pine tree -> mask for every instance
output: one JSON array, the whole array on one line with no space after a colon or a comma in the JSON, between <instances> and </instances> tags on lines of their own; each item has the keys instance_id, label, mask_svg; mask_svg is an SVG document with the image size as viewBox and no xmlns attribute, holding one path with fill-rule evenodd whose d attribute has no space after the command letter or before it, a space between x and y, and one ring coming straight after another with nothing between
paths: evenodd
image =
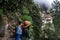
<instances>
[{"instance_id":1,"label":"pine tree","mask_svg":"<svg viewBox=\"0 0 60 40\"><path fill-rule=\"evenodd\" d=\"M34 25L33 29L34 35L34 40L41 40L40 33L41 35L41 27L42 23L41 18L39 11L39 9L35 6L37 5L34 5L31 10L31 15L33 22L33 27Z\"/></svg>"},{"instance_id":2,"label":"pine tree","mask_svg":"<svg viewBox=\"0 0 60 40\"><path fill-rule=\"evenodd\" d=\"M59 37L58 37L60 34L60 2L57 0L55 1L54 2L52 7L52 11L53 21L55 29L56 40L59 40Z\"/></svg>"}]
</instances>

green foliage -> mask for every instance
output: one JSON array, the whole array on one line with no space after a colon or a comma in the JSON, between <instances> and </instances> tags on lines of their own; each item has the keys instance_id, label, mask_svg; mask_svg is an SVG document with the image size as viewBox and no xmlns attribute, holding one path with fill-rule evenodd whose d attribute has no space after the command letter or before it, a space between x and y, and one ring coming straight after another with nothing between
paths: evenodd
<instances>
[{"instance_id":1,"label":"green foliage","mask_svg":"<svg viewBox=\"0 0 60 40\"><path fill-rule=\"evenodd\" d=\"M27 8L23 8L22 18L23 20L27 20L32 22L32 19L30 15L29 17L29 13L30 13L28 9Z\"/></svg>"},{"instance_id":2,"label":"green foliage","mask_svg":"<svg viewBox=\"0 0 60 40\"><path fill-rule=\"evenodd\" d=\"M44 32L42 34L42 38L50 40L55 40L56 39L56 35L54 30L53 25L52 23L46 23L44 28L42 32Z\"/></svg>"},{"instance_id":3,"label":"green foliage","mask_svg":"<svg viewBox=\"0 0 60 40\"><path fill-rule=\"evenodd\" d=\"M29 10L25 8L24 10L23 8L23 15L28 15L29 14Z\"/></svg>"},{"instance_id":4,"label":"green foliage","mask_svg":"<svg viewBox=\"0 0 60 40\"><path fill-rule=\"evenodd\" d=\"M4 16L5 15L10 19L12 17L16 19L17 21L17 17L21 19L23 20L21 21L27 20L31 22L33 25L31 25L30 29L31 37L32 40L40 40L40 30L42 23L39 11L39 8L35 6L35 4L31 1L33 0L1 0L1 2L0 2L2 6L0 6L4 12ZM17 12L18 16L16 16L15 12ZM3 4L5 5L2 5ZM24 7L26 8L23 8ZM18 11L18 9L19 9L19 10ZM1 12L1 14L2 14L2 13ZM13 14L15 15L12 15ZM19 14L20 14L20 15L19 16ZM21 16L21 14L22 14L22 15ZM32 22L33 22L34 23L32 23Z\"/></svg>"},{"instance_id":5,"label":"green foliage","mask_svg":"<svg viewBox=\"0 0 60 40\"><path fill-rule=\"evenodd\" d=\"M55 29L55 38L56 36L55 40L59 40L60 38L58 37L60 34L60 2L57 0L55 0L53 4L52 10L50 11L54 11L52 13L53 17L53 21Z\"/></svg>"},{"instance_id":6,"label":"green foliage","mask_svg":"<svg viewBox=\"0 0 60 40\"><path fill-rule=\"evenodd\" d=\"M3 13L3 9L0 9L0 15L4 14Z\"/></svg>"},{"instance_id":7,"label":"green foliage","mask_svg":"<svg viewBox=\"0 0 60 40\"><path fill-rule=\"evenodd\" d=\"M51 9L55 9L54 12L51 12L55 15L52 16L54 17L53 21L55 28L60 28L60 10L59 12L60 8L60 7L59 3L60 5L59 1L55 0L57 1L54 1L54 5L52 6L55 7Z\"/></svg>"},{"instance_id":8,"label":"green foliage","mask_svg":"<svg viewBox=\"0 0 60 40\"><path fill-rule=\"evenodd\" d=\"M30 15L31 15L33 23L32 22L33 26L33 35L34 33L33 37L34 39L32 40L40 40L42 38L40 37L41 31L41 27L42 23L40 14L38 9L35 5L31 8L29 9L32 10Z\"/></svg>"},{"instance_id":9,"label":"green foliage","mask_svg":"<svg viewBox=\"0 0 60 40\"><path fill-rule=\"evenodd\" d=\"M25 20L32 21L31 17L26 15L24 15L22 16L23 20Z\"/></svg>"}]
</instances>

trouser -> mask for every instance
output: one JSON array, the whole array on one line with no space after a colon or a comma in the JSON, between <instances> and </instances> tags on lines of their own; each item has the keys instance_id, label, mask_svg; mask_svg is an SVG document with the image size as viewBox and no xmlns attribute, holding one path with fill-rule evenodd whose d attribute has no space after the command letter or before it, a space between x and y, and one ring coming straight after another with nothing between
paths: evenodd
<instances>
[{"instance_id":1,"label":"trouser","mask_svg":"<svg viewBox=\"0 0 60 40\"><path fill-rule=\"evenodd\" d=\"M23 30L25 31L26 38L30 39L30 33L28 29Z\"/></svg>"},{"instance_id":2,"label":"trouser","mask_svg":"<svg viewBox=\"0 0 60 40\"><path fill-rule=\"evenodd\" d=\"M17 34L15 36L15 40L20 40L21 39L21 35Z\"/></svg>"}]
</instances>

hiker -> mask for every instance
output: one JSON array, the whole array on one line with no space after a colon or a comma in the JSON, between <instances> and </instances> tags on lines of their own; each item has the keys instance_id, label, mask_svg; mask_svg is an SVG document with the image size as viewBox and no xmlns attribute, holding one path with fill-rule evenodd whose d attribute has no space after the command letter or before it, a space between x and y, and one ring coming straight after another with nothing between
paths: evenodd
<instances>
[{"instance_id":1,"label":"hiker","mask_svg":"<svg viewBox=\"0 0 60 40\"><path fill-rule=\"evenodd\" d=\"M18 26L16 28L15 40L20 40L22 35L22 22L19 22Z\"/></svg>"},{"instance_id":2,"label":"hiker","mask_svg":"<svg viewBox=\"0 0 60 40\"><path fill-rule=\"evenodd\" d=\"M26 39L30 40L30 32L29 32L30 22L29 21L26 21L24 23L23 33L22 36L24 37L21 39L26 40ZM23 38L24 38L24 39Z\"/></svg>"}]
</instances>

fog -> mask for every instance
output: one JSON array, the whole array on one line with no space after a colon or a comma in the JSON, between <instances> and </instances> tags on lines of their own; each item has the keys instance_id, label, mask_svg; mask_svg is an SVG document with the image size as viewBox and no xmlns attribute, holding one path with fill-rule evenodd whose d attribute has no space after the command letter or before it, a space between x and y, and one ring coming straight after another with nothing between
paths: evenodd
<instances>
[{"instance_id":1,"label":"fog","mask_svg":"<svg viewBox=\"0 0 60 40\"><path fill-rule=\"evenodd\" d=\"M44 4L48 7L51 7L53 2L54 1L56 0L34 0L35 4L42 5L40 4ZM59 1L60 1L60 0L57 0Z\"/></svg>"}]
</instances>

